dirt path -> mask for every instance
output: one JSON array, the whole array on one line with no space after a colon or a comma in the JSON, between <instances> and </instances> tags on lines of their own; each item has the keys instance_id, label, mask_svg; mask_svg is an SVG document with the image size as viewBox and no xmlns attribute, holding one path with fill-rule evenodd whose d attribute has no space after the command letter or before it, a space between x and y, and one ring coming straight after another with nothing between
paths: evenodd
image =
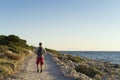
<instances>
[{"instance_id":1,"label":"dirt path","mask_svg":"<svg viewBox=\"0 0 120 80\"><path fill-rule=\"evenodd\" d=\"M45 54L45 64L43 70L43 72L42 73L35 71L37 70L36 67L36 63L35 65L36 59L36 55L34 54L31 58L27 60L23 67L21 72L16 76L18 76L17 79L11 79L14 80L70 80L68 78L64 77L62 73L61 73L59 68L56 64L52 59L50 54ZM10 78L9 80L11 80Z\"/></svg>"}]
</instances>

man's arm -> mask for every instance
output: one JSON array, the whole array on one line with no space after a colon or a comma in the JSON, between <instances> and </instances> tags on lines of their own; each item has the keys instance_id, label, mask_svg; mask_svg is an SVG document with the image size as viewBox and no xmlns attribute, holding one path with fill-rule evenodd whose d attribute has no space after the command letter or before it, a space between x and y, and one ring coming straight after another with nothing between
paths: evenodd
<instances>
[{"instance_id":1,"label":"man's arm","mask_svg":"<svg viewBox=\"0 0 120 80\"><path fill-rule=\"evenodd\" d=\"M45 48L43 49L44 53L48 53L47 52Z\"/></svg>"},{"instance_id":2,"label":"man's arm","mask_svg":"<svg viewBox=\"0 0 120 80\"><path fill-rule=\"evenodd\" d=\"M39 49L35 49L35 54L37 54L38 50Z\"/></svg>"}]
</instances>

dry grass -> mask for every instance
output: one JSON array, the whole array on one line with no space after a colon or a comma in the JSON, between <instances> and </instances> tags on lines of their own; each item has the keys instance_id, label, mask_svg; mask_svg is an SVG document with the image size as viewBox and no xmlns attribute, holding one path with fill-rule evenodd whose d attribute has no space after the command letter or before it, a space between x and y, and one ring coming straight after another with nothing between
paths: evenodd
<instances>
[{"instance_id":1,"label":"dry grass","mask_svg":"<svg viewBox=\"0 0 120 80\"><path fill-rule=\"evenodd\" d=\"M0 62L0 64L1 72L0 70L1 74L7 75L13 73L15 68L15 67L14 63L8 62Z\"/></svg>"},{"instance_id":2,"label":"dry grass","mask_svg":"<svg viewBox=\"0 0 120 80\"><path fill-rule=\"evenodd\" d=\"M21 65L21 64L25 59L26 58L30 55L28 50L26 49L21 50L24 52L22 53L18 53L20 54L14 53L8 50L8 48L4 46L0 46L0 76L3 76L4 74L4 76L13 74L15 71L16 70L18 70L20 65Z\"/></svg>"}]
</instances>

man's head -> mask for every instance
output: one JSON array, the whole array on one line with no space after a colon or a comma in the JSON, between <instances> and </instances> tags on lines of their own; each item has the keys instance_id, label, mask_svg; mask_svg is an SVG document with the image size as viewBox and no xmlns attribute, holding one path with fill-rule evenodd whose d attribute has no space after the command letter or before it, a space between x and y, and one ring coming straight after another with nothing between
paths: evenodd
<instances>
[{"instance_id":1,"label":"man's head","mask_svg":"<svg viewBox=\"0 0 120 80\"><path fill-rule=\"evenodd\" d=\"M40 48L42 45L41 41L39 44Z\"/></svg>"}]
</instances>

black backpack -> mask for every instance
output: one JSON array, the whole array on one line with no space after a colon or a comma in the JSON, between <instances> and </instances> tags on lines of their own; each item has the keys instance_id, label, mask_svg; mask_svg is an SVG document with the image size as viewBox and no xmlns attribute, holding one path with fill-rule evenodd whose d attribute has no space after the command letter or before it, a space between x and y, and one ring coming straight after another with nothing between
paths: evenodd
<instances>
[{"instance_id":1,"label":"black backpack","mask_svg":"<svg viewBox=\"0 0 120 80\"><path fill-rule=\"evenodd\" d=\"M42 56L44 52L42 47L39 47L37 53L38 56Z\"/></svg>"}]
</instances>

